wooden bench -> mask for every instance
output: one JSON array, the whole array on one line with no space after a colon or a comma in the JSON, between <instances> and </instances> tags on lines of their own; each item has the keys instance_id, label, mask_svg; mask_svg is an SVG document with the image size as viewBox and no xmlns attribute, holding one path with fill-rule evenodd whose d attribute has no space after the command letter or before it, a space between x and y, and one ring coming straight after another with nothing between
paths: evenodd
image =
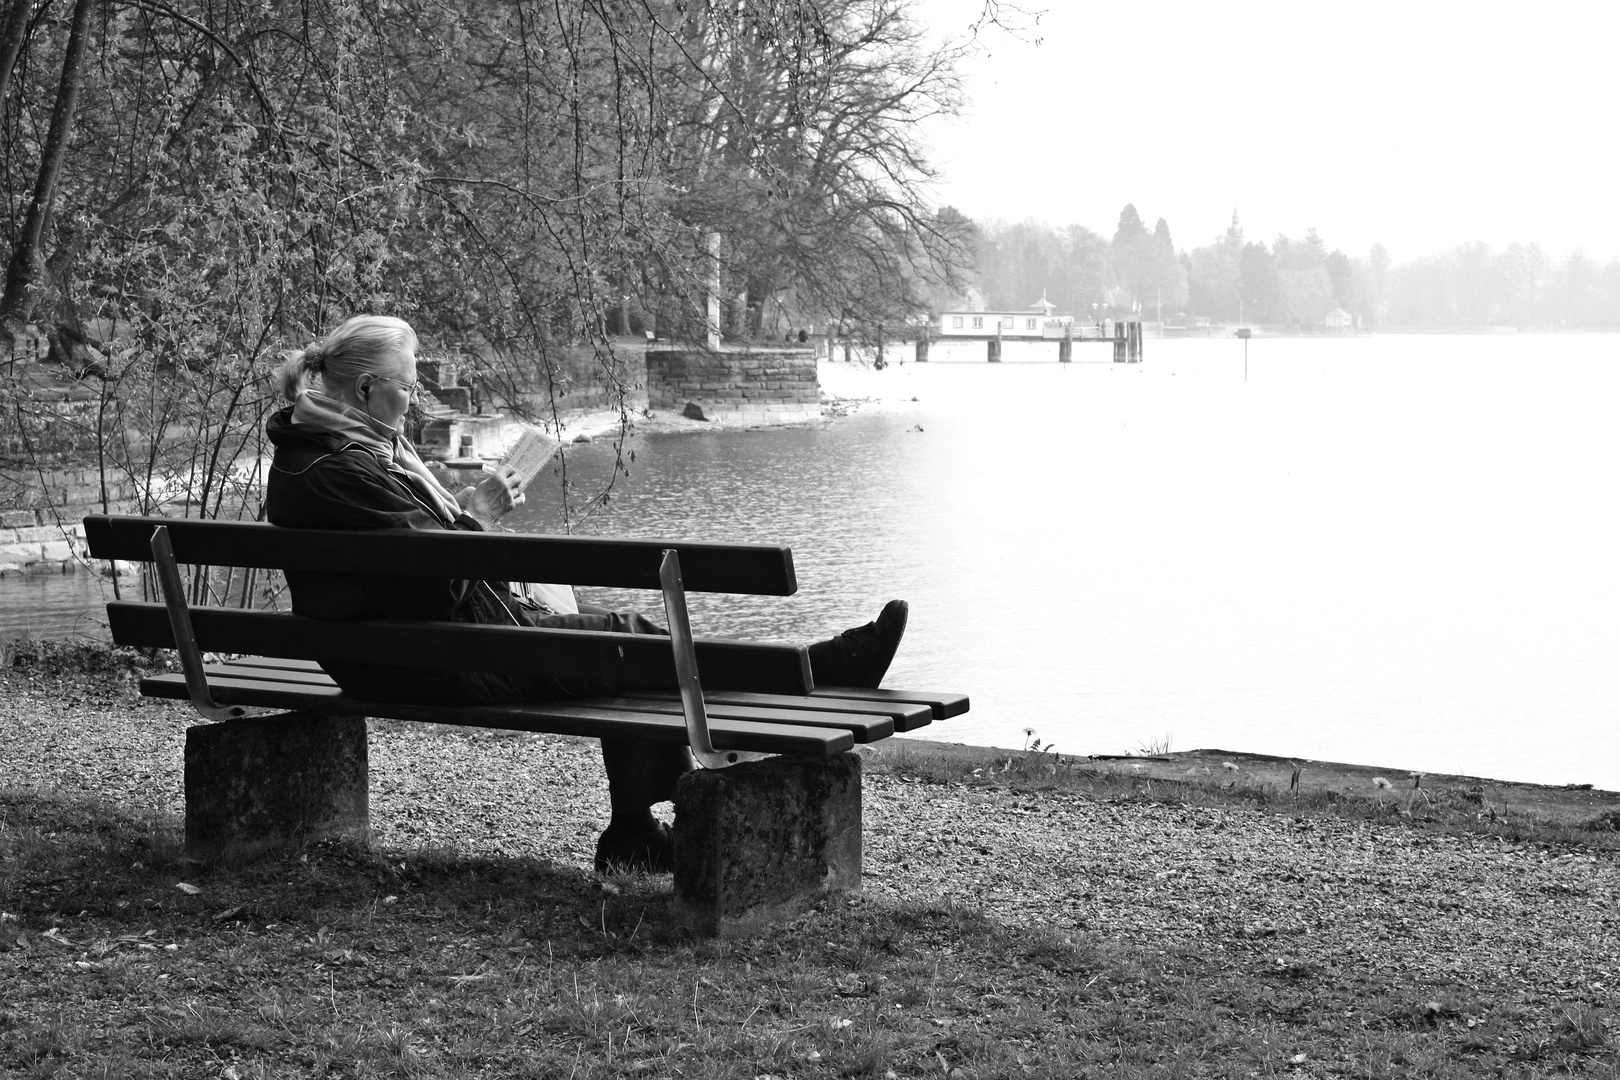
<instances>
[{"instance_id":1,"label":"wooden bench","mask_svg":"<svg viewBox=\"0 0 1620 1080\"><path fill-rule=\"evenodd\" d=\"M797 589L788 547L469 532L293 530L253 523L94 515L85 519L89 552L95 558L152 563L165 602L112 601L107 608L116 644L176 649L182 672L140 680L145 696L188 700L209 723L187 731L186 828L188 849L204 855L328 835L369 836L364 717L599 737L627 737L688 745L702 768L682 779L676 800L675 895L694 926L712 932L791 903L820 888L859 885L860 763L852 748L968 711L965 695L813 685L805 645L692 637L686 610L686 591L787 596ZM278 611L189 604L187 583L226 567L408 578L461 578L659 590L671 637L419 621L326 622ZM319 661L597 679L620 689L611 697L495 705L397 704L348 697L320 668Z\"/></svg>"}]
</instances>

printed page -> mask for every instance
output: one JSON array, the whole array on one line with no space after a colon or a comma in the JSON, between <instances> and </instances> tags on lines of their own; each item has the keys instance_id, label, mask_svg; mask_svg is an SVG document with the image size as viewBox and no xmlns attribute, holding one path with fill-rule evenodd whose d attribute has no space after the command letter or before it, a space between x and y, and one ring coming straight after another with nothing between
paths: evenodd
<instances>
[{"instance_id":1,"label":"printed page","mask_svg":"<svg viewBox=\"0 0 1620 1080\"><path fill-rule=\"evenodd\" d=\"M559 449L561 444L540 429L532 426L525 426L522 434L507 455L503 463L512 466L521 476L519 491L527 487Z\"/></svg>"}]
</instances>

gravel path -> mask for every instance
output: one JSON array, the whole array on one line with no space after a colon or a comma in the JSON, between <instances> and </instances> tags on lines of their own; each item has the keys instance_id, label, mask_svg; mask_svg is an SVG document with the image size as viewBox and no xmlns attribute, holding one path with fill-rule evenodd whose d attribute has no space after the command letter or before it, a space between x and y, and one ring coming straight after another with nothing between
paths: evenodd
<instances>
[{"instance_id":1,"label":"gravel path","mask_svg":"<svg viewBox=\"0 0 1620 1080\"><path fill-rule=\"evenodd\" d=\"M1275 953L1279 964L1337 964L1371 977L1412 973L1464 986L1533 976L1546 989L1579 994L1620 988L1620 859L1481 838L1423 834L1402 827L1334 819L1295 820L1284 815L1239 809L1100 803L1066 792L1031 796L1001 791L908 784L877 776L867 788L868 891L900 897L966 900L1007 922L1094 931L1111 940L1164 947L1197 944Z\"/></svg>"},{"instance_id":2,"label":"gravel path","mask_svg":"<svg viewBox=\"0 0 1620 1080\"><path fill-rule=\"evenodd\" d=\"M866 779L865 888L873 896L966 903L1010 924L1089 932L1122 944L1169 948L1186 945L1274 955L1278 966L1331 966L1367 978L1469 986L1516 985L1550 995L1616 1001L1620 989L1620 857L1477 837L1434 835L1399 826L1325 818L1300 820L1269 812L1096 801L1077 793L1022 794L986 788L916 782L874 769ZM372 812L377 839L385 846L443 846L469 852L537 857L588 870L596 831L608 816L605 782L593 741L382 725L371 738ZM186 708L136 699L129 680L112 674L87 682L10 669L0 673L0 785L108 799L112 804L179 816Z\"/></svg>"}]
</instances>

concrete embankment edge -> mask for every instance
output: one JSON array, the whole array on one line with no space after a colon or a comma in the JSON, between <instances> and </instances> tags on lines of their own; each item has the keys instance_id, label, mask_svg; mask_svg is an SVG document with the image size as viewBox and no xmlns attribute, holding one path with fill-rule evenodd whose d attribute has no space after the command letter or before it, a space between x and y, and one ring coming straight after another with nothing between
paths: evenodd
<instances>
[{"instance_id":1,"label":"concrete embankment edge","mask_svg":"<svg viewBox=\"0 0 1620 1080\"><path fill-rule=\"evenodd\" d=\"M1405 768L1322 761L1216 749L1201 749L1138 757L1089 757L1085 755L1049 755L1083 772L1130 777L1143 780L1254 788L1283 793L1289 792L1295 769L1299 769L1299 791L1309 793L1335 792L1339 796L1404 804L1416 798L1412 792L1453 793L1479 805L1481 812L1531 812L1549 822L1580 825L1610 813L1620 815L1620 793L1576 785L1545 785L1452 774L1426 773ZM1011 757L1028 755L1026 751L906 737L887 740L860 750L874 763L902 767L908 759L932 757L971 768L1000 768Z\"/></svg>"}]
</instances>

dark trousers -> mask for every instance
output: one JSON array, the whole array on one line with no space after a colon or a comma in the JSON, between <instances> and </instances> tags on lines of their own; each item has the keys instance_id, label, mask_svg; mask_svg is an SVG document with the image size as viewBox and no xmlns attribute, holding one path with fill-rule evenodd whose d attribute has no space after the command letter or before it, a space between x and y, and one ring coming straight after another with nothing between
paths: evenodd
<instances>
[{"instance_id":1,"label":"dark trousers","mask_svg":"<svg viewBox=\"0 0 1620 1080\"><path fill-rule=\"evenodd\" d=\"M467 671L416 669L324 661L323 666L349 695L371 700L444 704L497 704L614 695L620 688L606 681L584 678L556 678ZM677 778L694 767L687 746L626 738L603 738L602 751L615 818L625 822L644 821L646 808L653 803L672 800ZM579 614L550 615L519 609L511 613L531 626L663 635L668 632L637 612L584 607Z\"/></svg>"},{"instance_id":2,"label":"dark trousers","mask_svg":"<svg viewBox=\"0 0 1620 1080\"><path fill-rule=\"evenodd\" d=\"M694 766L686 746L623 738L602 738L601 743L603 762L609 783L610 800L615 818L628 821L653 803L672 800L677 779ZM610 611L582 604L579 614L546 615L523 613L524 621L535 627L666 635L667 631L636 611ZM604 696L616 693L618 688L604 681L588 679L534 678L514 678L523 700L553 700L558 698Z\"/></svg>"}]
</instances>

